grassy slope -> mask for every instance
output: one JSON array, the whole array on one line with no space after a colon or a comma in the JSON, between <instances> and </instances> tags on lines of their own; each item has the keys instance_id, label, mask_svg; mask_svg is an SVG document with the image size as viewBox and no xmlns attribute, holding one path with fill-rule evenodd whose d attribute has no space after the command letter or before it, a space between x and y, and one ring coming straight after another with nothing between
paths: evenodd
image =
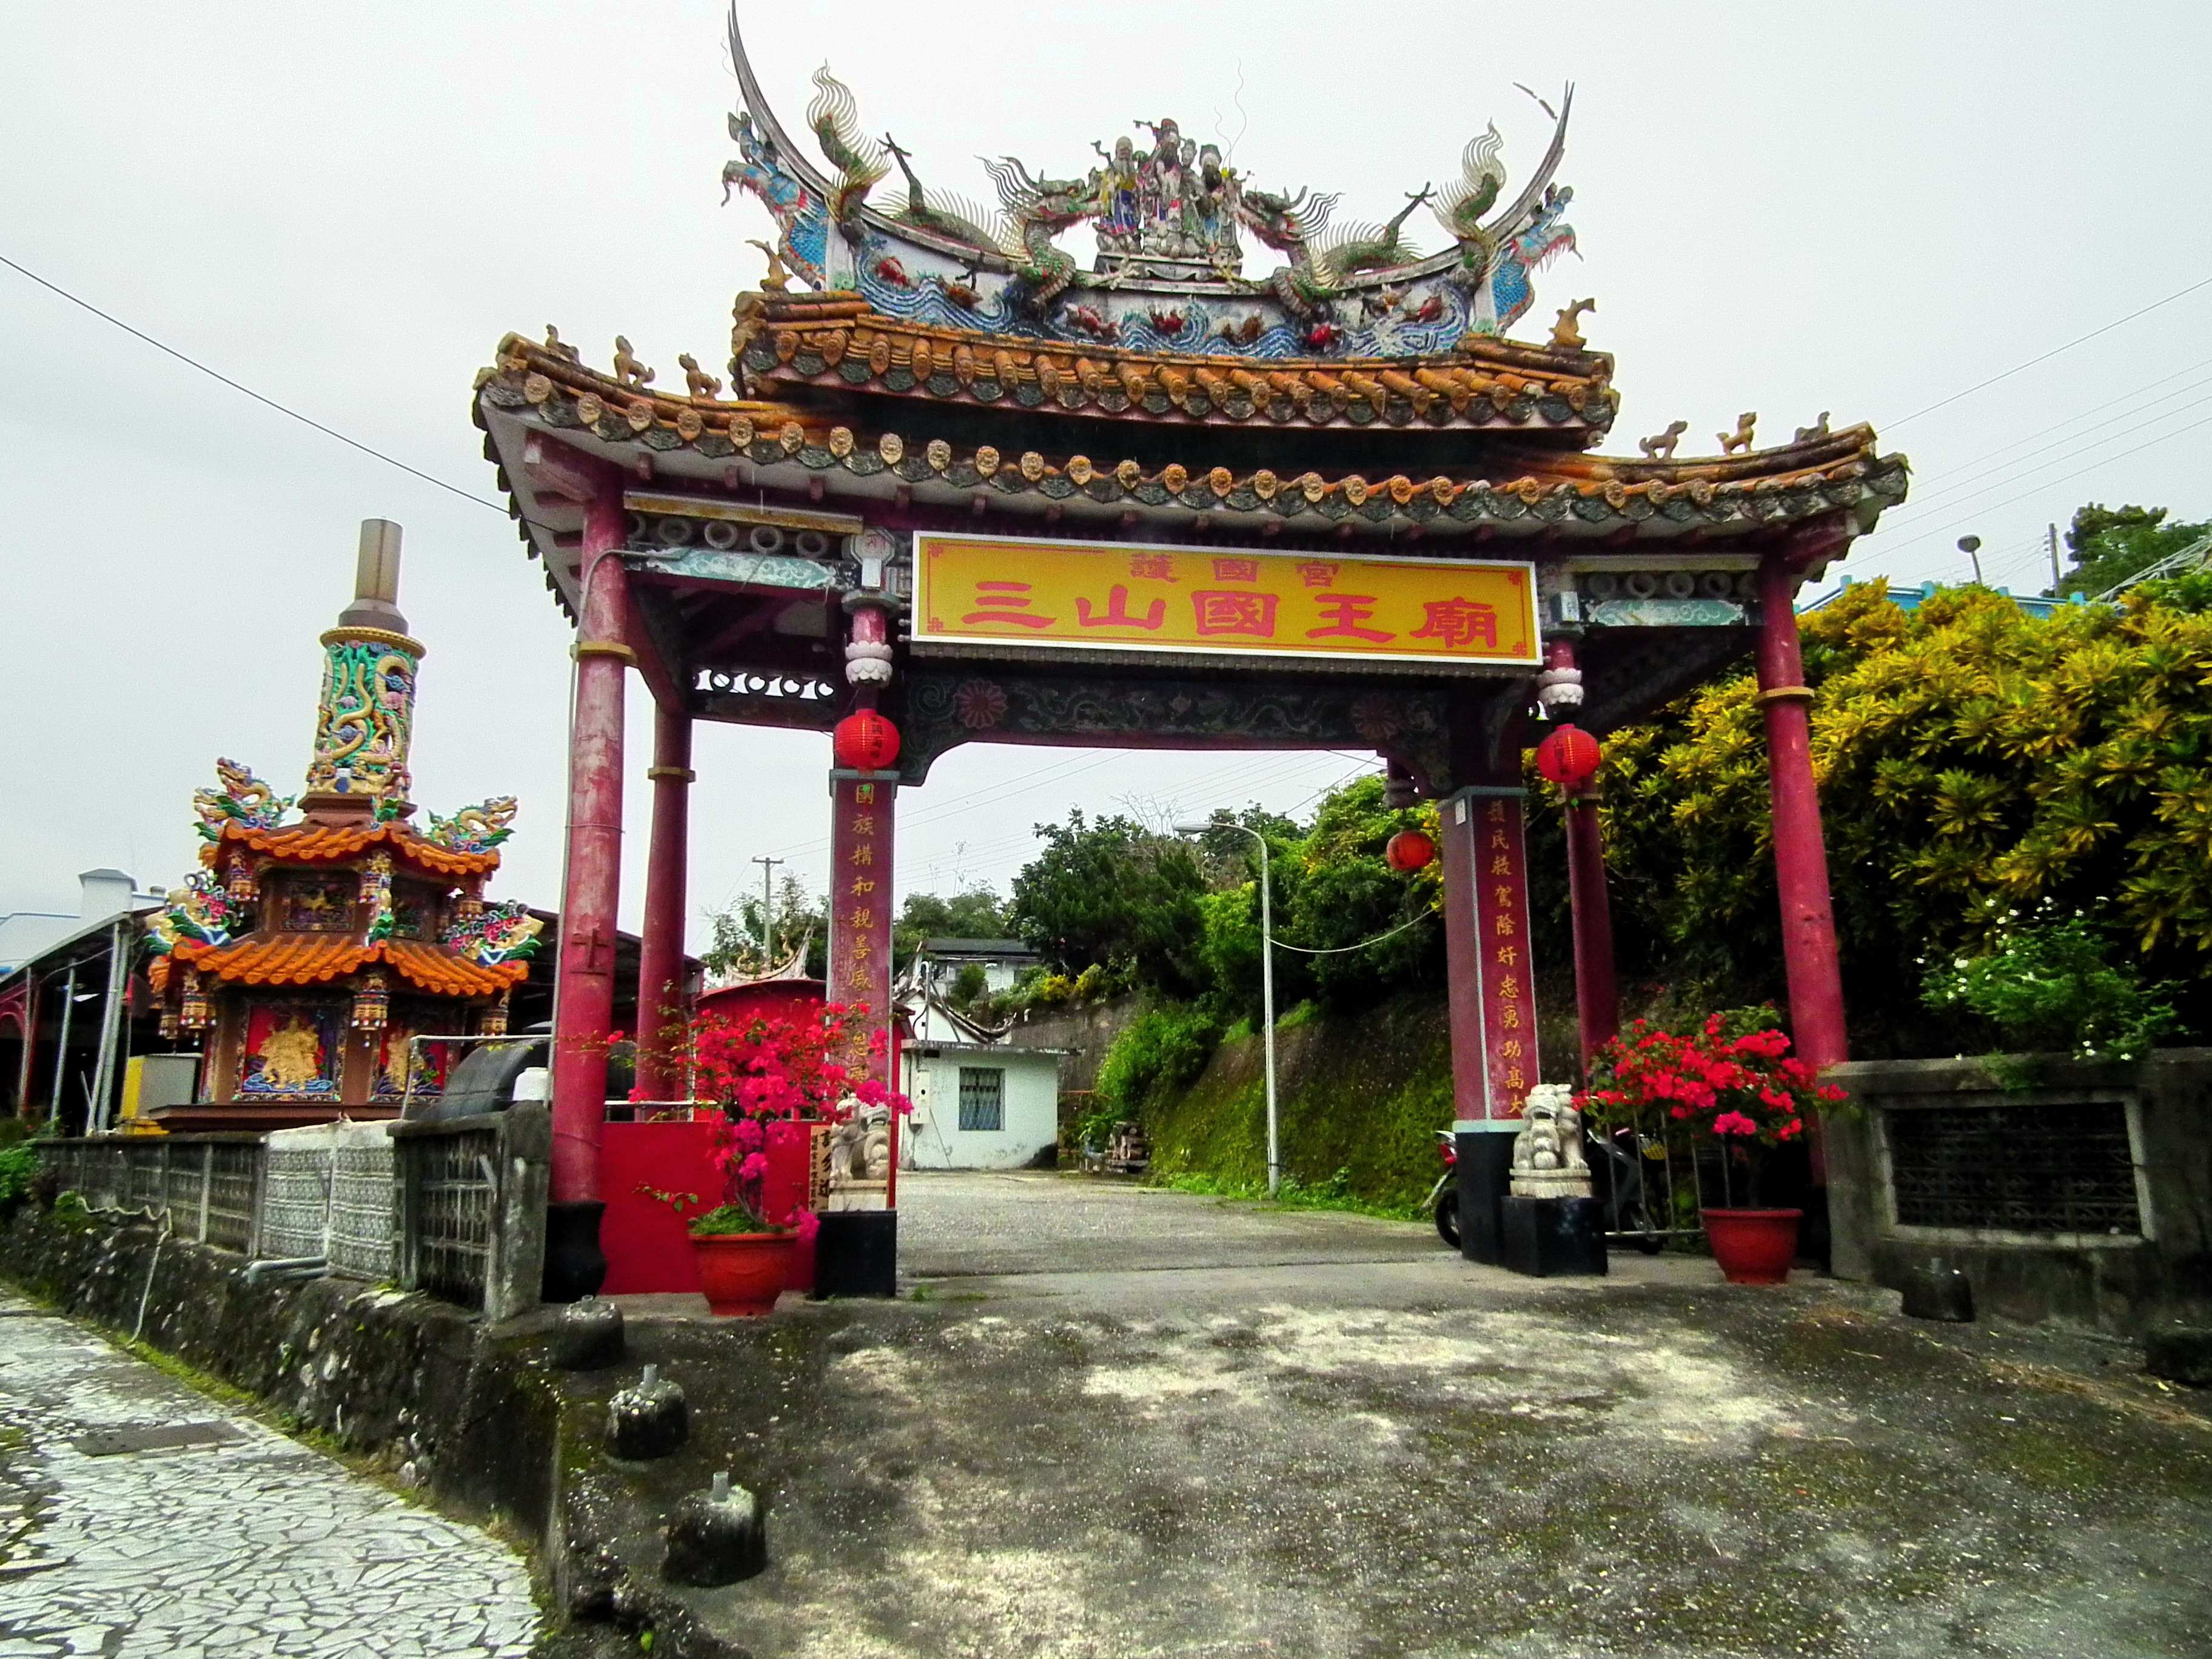
<instances>
[{"instance_id":1,"label":"grassy slope","mask_svg":"<svg viewBox=\"0 0 2212 1659\"><path fill-rule=\"evenodd\" d=\"M1285 1176L1309 1186L1325 1184L1343 1170L1346 1194L1376 1206L1411 1206L1424 1196L1441 1170L1433 1134L1452 1119L1448 1036L1442 999L1416 994L1352 1017L1315 1021L1278 1032L1279 1111ZM1200 1079L1179 1097L1146 1108L1154 1179L1200 1175L1232 1187L1261 1187L1266 1177L1263 1043L1257 1035L1222 1043Z\"/></svg>"}]
</instances>

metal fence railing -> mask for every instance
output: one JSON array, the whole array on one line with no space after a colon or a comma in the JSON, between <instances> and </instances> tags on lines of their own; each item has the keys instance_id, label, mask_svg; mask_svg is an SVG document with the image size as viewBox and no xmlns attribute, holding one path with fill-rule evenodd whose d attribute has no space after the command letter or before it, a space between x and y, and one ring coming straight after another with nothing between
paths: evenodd
<instances>
[{"instance_id":1,"label":"metal fence railing","mask_svg":"<svg viewBox=\"0 0 2212 1659\"><path fill-rule=\"evenodd\" d=\"M1672 1240L1686 1243L1704 1237L1699 1211L1699 1172L1694 1151L1661 1108L1654 1107L1608 1132L1601 1130L1591 1135L1587 1155L1592 1169L1594 1194L1604 1202L1607 1238L1656 1254Z\"/></svg>"},{"instance_id":2,"label":"metal fence railing","mask_svg":"<svg viewBox=\"0 0 2212 1659\"><path fill-rule=\"evenodd\" d=\"M166 1219L173 1237L250 1255L256 1248L265 1149L261 1136L240 1133L90 1139L52 1143L40 1153L63 1188L76 1190L89 1209L137 1213L156 1222Z\"/></svg>"}]
</instances>

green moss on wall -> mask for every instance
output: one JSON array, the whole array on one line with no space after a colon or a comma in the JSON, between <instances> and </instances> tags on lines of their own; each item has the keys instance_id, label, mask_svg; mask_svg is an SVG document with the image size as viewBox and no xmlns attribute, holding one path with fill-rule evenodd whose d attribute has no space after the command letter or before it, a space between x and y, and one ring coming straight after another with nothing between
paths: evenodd
<instances>
[{"instance_id":1,"label":"green moss on wall","mask_svg":"<svg viewBox=\"0 0 2212 1659\"><path fill-rule=\"evenodd\" d=\"M1432 994L1413 994L1354 1015L1313 1018L1277 1033L1280 1131L1285 1175L1300 1183L1319 1187L1344 1171L1343 1192L1369 1204L1406 1206L1422 1200L1441 1170L1434 1133L1448 1127L1453 1117L1448 1034L1443 1004ZM1181 1091L1164 1091L1147 1103L1144 1115L1156 1178L1203 1175L1231 1185L1261 1186L1266 1172L1263 1042L1256 1034L1223 1042L1197 1080Z\"/></svg>"}]
</instances>

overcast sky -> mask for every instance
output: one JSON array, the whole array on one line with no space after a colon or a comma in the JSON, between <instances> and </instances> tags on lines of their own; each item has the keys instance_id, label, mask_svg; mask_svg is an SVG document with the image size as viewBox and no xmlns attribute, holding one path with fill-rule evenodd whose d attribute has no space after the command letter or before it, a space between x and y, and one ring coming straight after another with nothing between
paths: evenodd
<instances>
[{"instance_id":1,"label":"overcast sky","mask_svg":"<svg viewBox=\"0 0 2212 1659\"><path fill-rule=\"evenodd\" d=\"M1619 358L1618 449L1681 416L1696 450L1749 409L1770 443L1820 413L1871 422L1914 463L1914 499L1852 554L1851 571L1915 581L1965 575L1957 536L1978 532L1990 580L2039 587L2044 527L2090 498L2212 514L2212 287L1931 413L1928 407L2212 275L2212 106L2195 88L2212 51L2212 6L2141 3L1343 7L1278 0L1033 12L786 0L746 8L754 61L794 131L825 58L855 93L868 131L895 133L931 184L984 195L980 152L1067 173L1140 115L1233 142L1235 162L1259 185L1342 191L1340 217L1386 216L1407 191L1453 175L1463 142L1495 118L1516 187L1546 143L1547 120L1516 86L1578 88L1565 167L1582 253L1552 268L1518 332L1538 338L1569 299L1596 296L1585 333ZM98 6L10 6L0 18L0 252L280 402L478 496L495 489L468 414L471 379L505 331L554 324L602 364L619 331L670 381L679 351L720 366L732 293L757 279L758 209L719 205L730 80L717 0L321 5L110 2ZM0 910L75 908L76 871L108 863L166 886L192 866L191 793L229 755L291 793L306 768L322 631L348 598L357 521L387 516L407 528L403 608L427 645L415 751L417 800L442 811L498 792L524 802L497 893L556 904L564 766L565 626L502 514L446 493L260 407L0 268L1 403ZM908 889L1006 881L1030 851L1029 825L1068 809L1190 811L1253 800L1290 811L1372 757L1136 756L969 747L902 803L901 875ZM702 726L694 816L694 912L758 879L757 855L819 884L826 740ZM633 682L627 926L641 898L647 700Z\"/></svg>"}]
</instances>

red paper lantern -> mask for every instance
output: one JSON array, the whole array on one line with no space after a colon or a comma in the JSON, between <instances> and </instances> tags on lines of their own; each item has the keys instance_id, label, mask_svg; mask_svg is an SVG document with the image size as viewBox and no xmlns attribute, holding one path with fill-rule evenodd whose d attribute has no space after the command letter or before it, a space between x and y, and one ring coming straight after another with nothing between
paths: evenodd
<instances>
[{"instance_id":1,"label":"red paper lantern","mask_svg":"<svg viewBox=\"0 0 2212 1659\"><path fill-rule=\"evenodd\" d=\"M1435 855L1436 848L1433 840L1423 832L1411 829L1400 830L1390 838L1385 848L1386 860L1393 869L1409 872L1427 866Z\"/></svg>"},{"instance_id":2,"label":"red paper lantern","mask_svg":"<svg viewBox=\"0 0 2212 1659\"><path fill-rule=\"evenodd\" d=\"M836 726L833 735L833 751L839 766L853 770L876 771L887 769L900 753L901 739L896 726L877 711L865 708L845 718Z\"/></svg>"},{"instance_id":3,"label":"red paper lantern","mask_svg":"<svg viewBox=\"0 0 2212 1659\"><path fill-rule=\"evenodd\" d=\"M1572 790L1598 771L1603 757L1600 744L1593 737L1569 723L1554 730L1536 748L1536 762L1539 771L1549 781Z\"/></svg>"}]
</instances>

